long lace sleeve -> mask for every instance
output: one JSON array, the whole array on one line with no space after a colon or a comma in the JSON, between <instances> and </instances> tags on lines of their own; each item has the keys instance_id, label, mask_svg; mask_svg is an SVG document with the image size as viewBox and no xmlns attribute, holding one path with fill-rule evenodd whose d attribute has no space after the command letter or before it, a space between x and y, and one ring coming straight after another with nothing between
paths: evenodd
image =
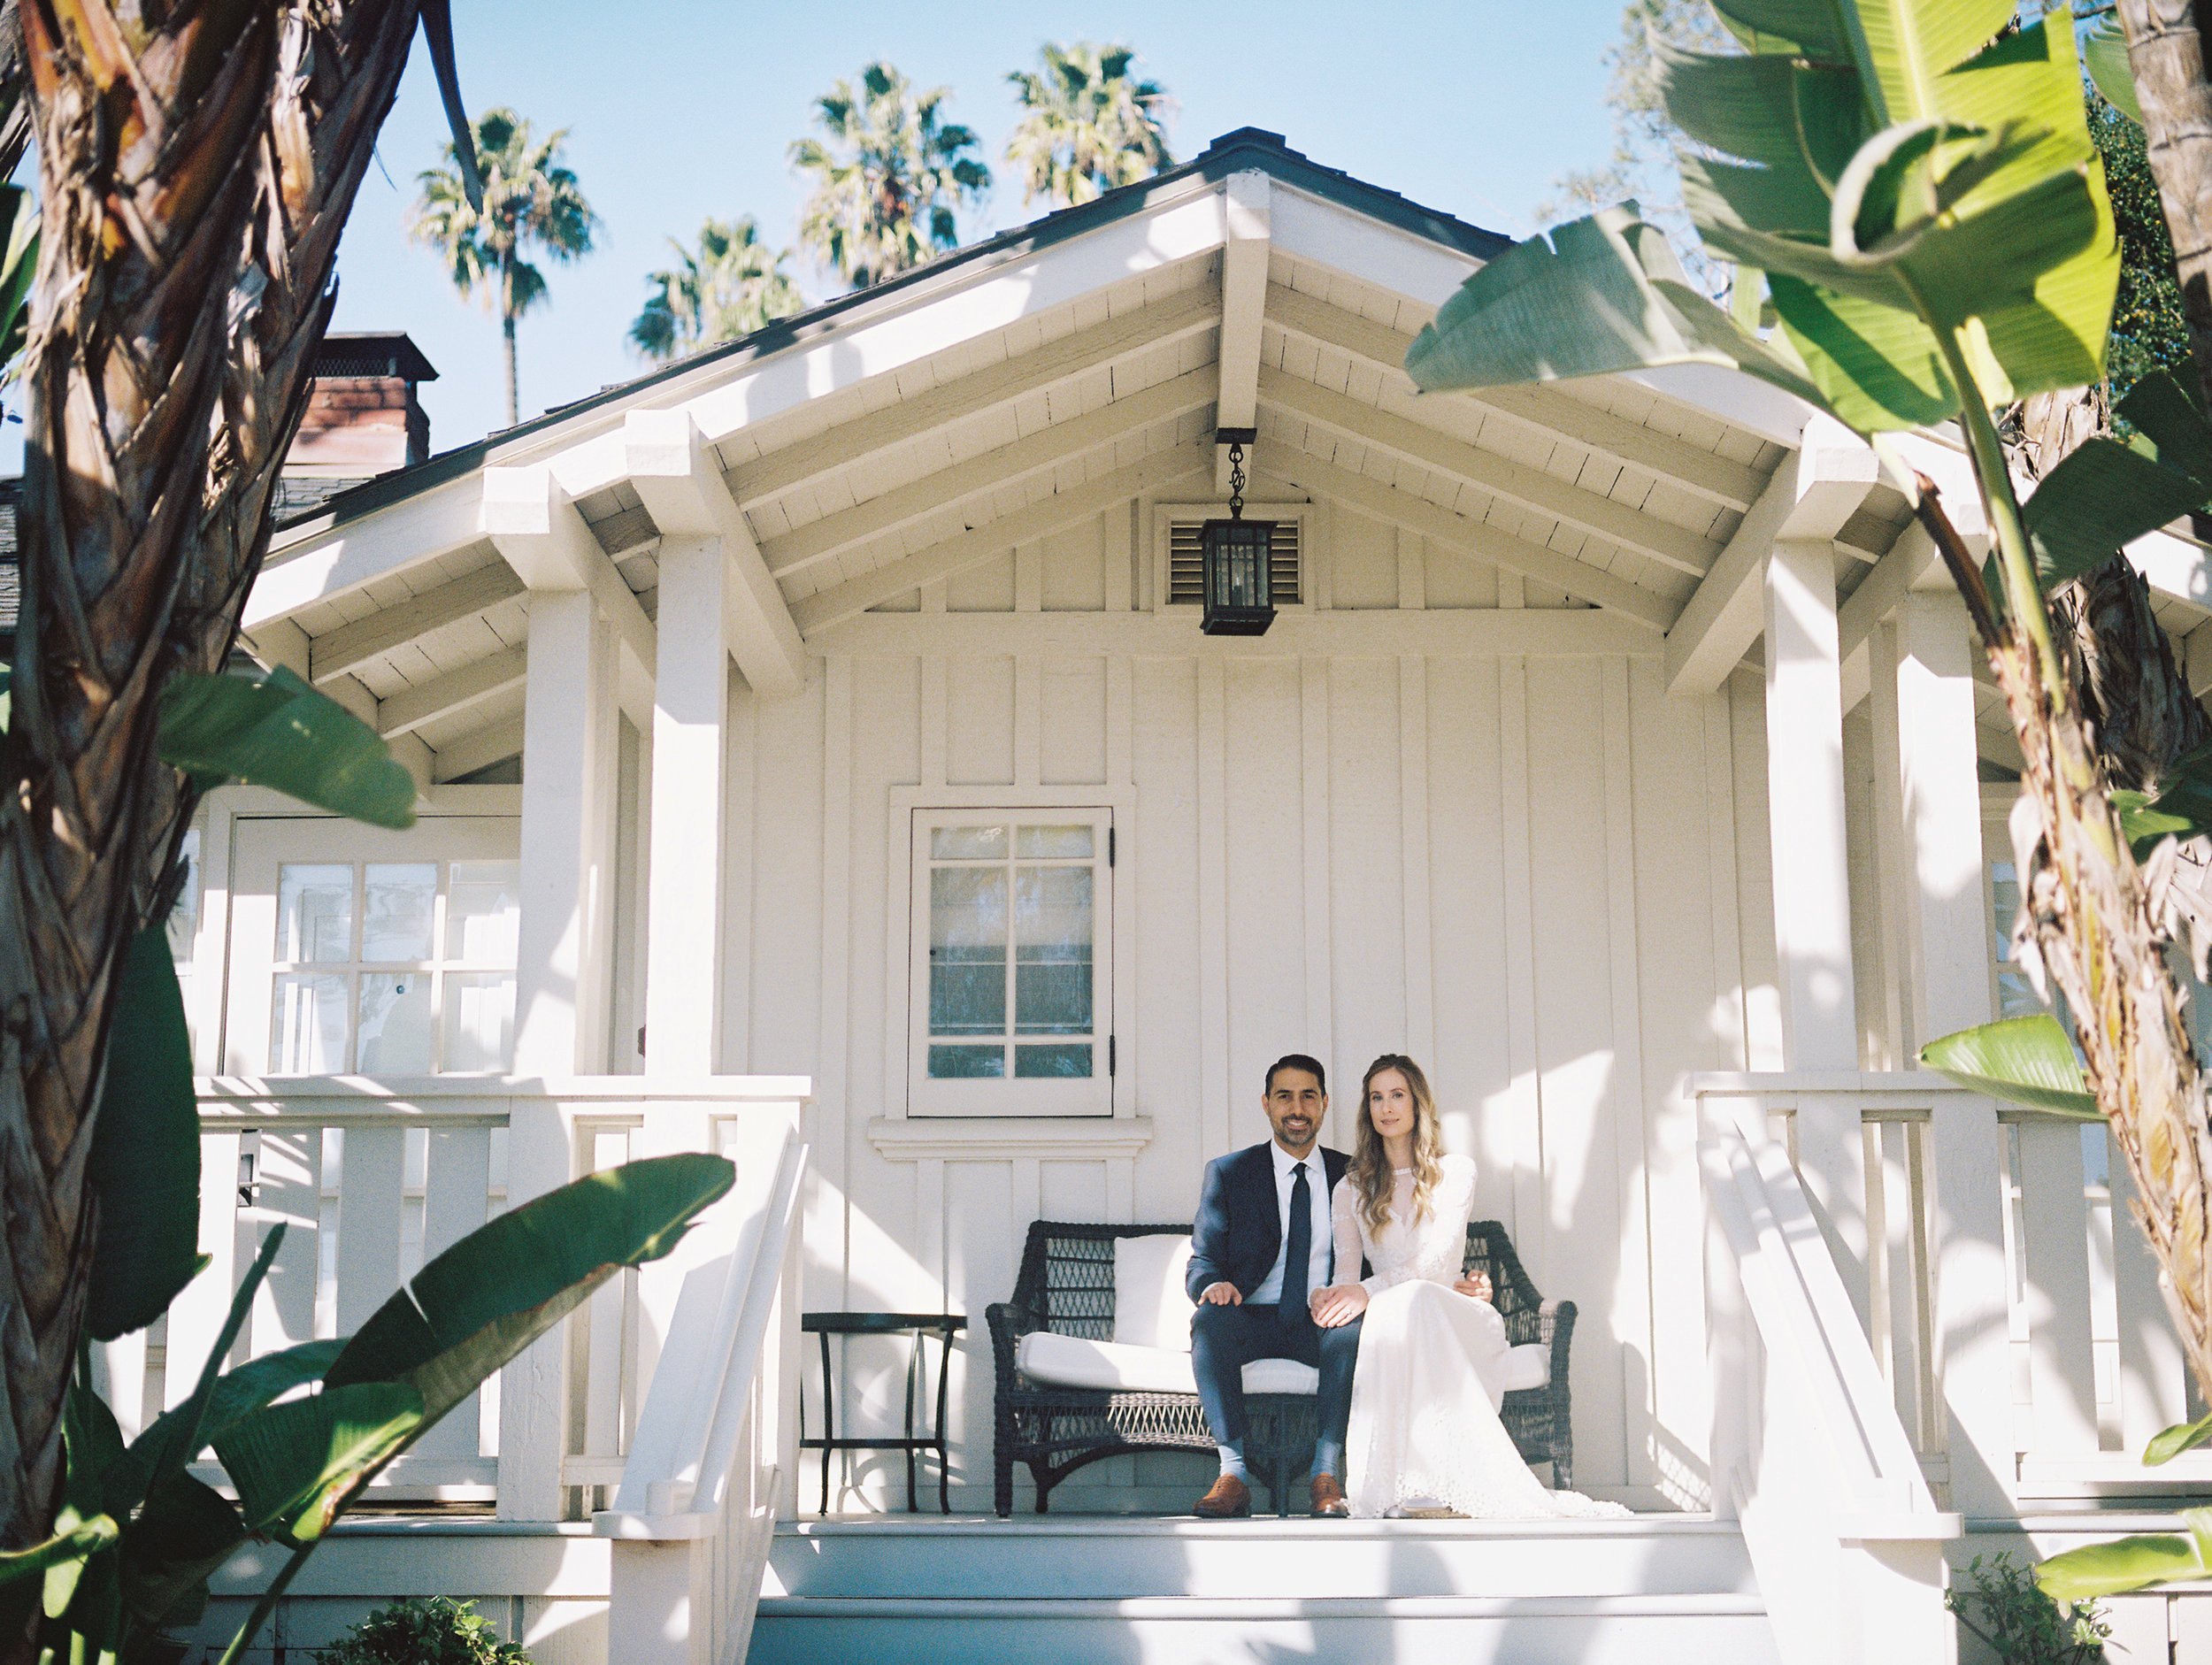
<instances>
[{"instance_id":1,"label":"long lace sleeve","mask_svg":"<svg viewBox=\"0 0 2212 1665\"><path fill-rule=\"evenodd\" d=\"M1370 1258L1375 1271L1363 1282L1371 1293L1402 1283L1417 1280L1449 1285L1457 1279L1463 1267L1467 1224L1472 1210L1475 1168L1470 1158L1454 1154L1442 1158L1438 1185L1431 1197L1428 1216L1409 1230L1401 1229L1394 1220Z\"/></svg>"},{"instance_id":2,"label":"long lace sleeve","mask_svg":"<svg viewBox=\"0 0 2212 1665\"><path fill-rule=\"evenodd\" d=\"M1332 1192L1331 1208L1333 1255L1332 1284L1341 1285L1357 1281L1363 1254L1357 1215L1357 1187L1348 1178L1340 1181Z\"/></svg>"}]
</instances>

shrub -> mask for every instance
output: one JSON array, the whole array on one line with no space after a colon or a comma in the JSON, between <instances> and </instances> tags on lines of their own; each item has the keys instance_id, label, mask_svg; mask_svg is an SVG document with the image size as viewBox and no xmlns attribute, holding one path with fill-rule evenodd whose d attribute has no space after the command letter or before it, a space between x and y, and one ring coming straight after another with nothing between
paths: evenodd
<instances>
[{"instance_id":1,"label":"shrub","mask_svg":"<svg viewBox=\"0 0 2212 1665\"><path fill-rule=\"evenodd\" d=\"M2078 1601L2064 1611L2036 1584L2030 1566L2014 1564L2008 1553L2000 1553L1987 1561L1977 1555L1967 1569L1971 1589L1955 1586L1946 1592L1946 1604L1967 1629L1984 1642L2004 1665L2099 1665L2107 1659L2104 1644L2111 1630L2093 1602Z\"/></svg>"},{"instance_id":2,"label":"shrub","mask_svg":"<svg viewBox=\"0 0 2212 1665\"><path fill-rule=\"evenodd\" d=\"M338 1643L314 1654L318 1665L530 1665L530 1657L519 1645L501 1640L490 1622L474 1611L472 1604L440 1597L400 1601L374 1611Z\"/></svg>"}]
</instances>

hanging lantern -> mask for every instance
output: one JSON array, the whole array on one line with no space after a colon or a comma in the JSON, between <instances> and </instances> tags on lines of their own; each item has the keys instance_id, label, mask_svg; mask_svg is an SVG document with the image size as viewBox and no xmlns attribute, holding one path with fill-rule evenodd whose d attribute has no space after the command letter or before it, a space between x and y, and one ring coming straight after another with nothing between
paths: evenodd
<instances>
[{"instance_id":1,"label":"hanging lantern","mask_svg":"<svg viewBox=\"0 0 2212 1665\"><path fill-rule=\"evenodd\" d=\"M1202 630L1209 634L1256 635L1265 633L1275 616L1271 595L1271 546L1276 523L1243 518L1243 446L1256 438L1255 429L1219 429L1217 438L1230 445L1230 517L1204 521L1201 534L1203 580Z\"/></svg>"}]
</instances>

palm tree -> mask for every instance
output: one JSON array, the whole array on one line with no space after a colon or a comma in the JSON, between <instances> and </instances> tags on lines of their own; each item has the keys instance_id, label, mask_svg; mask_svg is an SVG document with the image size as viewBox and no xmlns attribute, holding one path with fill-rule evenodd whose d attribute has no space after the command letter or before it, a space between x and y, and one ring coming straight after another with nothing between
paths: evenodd
<instances>
[{"instance_id":1,"label":"palm tree","mask_svg":"<svg viewBox=\"0 0 2212 1665\"><path fill-rule=\"evenodd\" d=\"M1017 71L1008 75L1025 113L1007 148L1007 158L1023 171L1025 203L1042 198L1059 207L1091 201L1105 190L1136 181L1171 165L1164 119L1173 103L1159 83L1131 75L1136 54L1127 46L1048 42L1041 48L1041 72Z\"/></svg>"},{"instance_id":2,"label":"palm tree","mask_svg":"<svg viewBox=\"0 0 2212 1665\"><path fill-rule=\"evenodd\" d=\"M795 167L815 177L814 188L802 212L801 238L810 250L857 288L871 287L957 246L956 211L979 202L992 181L988 167L974 155L979 142L971 128L940 122L941 109L949 94L943 87L918 93L898 70L878 60L863 68L857 87L841 79L817 102L816 120L826 137L796 140L788 150Z\"/></svg>"},{"instance_id":3,"label":"palm tree","mask_svg":"<svg viewBox=\"0 0 2212 1665\"><path fill-rule=\"evenodd\" d=\"M677 265L647 275L651 295L629 330L629 341L648 357L663 363L713 343L738 339L803 308L798 288L782 269L789 251L771 249L759 239L757 221L748 214L730 223L710 218L703 222L695 252L671 238Z\"/></svg>"},{"instance_id":4,"label":"palm tree","mask_svg":"<svg viewBox=\"0 0 2212 1665\"><path fill-rule=\"evenodd\" d=\"M411 236L441 253L454 283L465 296L482 295L499 312L504 341L507 410L510 426L519 422L516 328L518 318L545 297L545 274L526 257L534 249L555 261L570 261L589 252L600 221L582 195L576 176L560 159L565 128L538 141L528 122L511 109L498 106L479 117L473 129L482 182L482 211L469 205L450 142L443 148L444 163L418 175L422 192L408 221Z\"/></svg>"}]
</instances>

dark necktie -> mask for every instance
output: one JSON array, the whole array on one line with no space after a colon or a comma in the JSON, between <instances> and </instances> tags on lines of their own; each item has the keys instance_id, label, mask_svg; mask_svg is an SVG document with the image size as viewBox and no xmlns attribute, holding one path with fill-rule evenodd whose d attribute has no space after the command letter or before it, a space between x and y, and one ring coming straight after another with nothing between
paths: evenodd
<instances>
[{"instance_id":1,"label":"dark necktie","mask_svg":"<svg viewBox=\"0 0 2212 1665\"><path fill-rule=\"evenodd\" d=\"M1279 1311L1283 1322L1294 1326L1311 1323L1308 1302L1311 1239L1310 1192L1306 1162L1294 1164L1285 1266Z\"/></svg>"}]
</instances>

